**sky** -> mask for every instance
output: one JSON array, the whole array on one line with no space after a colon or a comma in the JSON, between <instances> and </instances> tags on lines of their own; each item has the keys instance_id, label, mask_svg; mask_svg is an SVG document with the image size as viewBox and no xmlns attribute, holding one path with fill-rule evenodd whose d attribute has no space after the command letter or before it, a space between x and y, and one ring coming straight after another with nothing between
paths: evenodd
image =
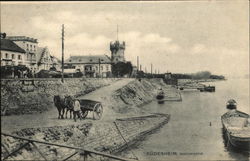
<instances>
[{"instance_id":1,"label":"sky","mask_svg":"<svg viewBox=\"0 0 250 161\"><path fill-rule=\"evenodd\" d=\"M62 24L65 24L65 57L66 59L73 55L98 55L102 54L111 55L109 47L110 42L117 40L117 24L118 26L118 41L126 41L125 59L136 65L136 59L138 55L140 62L144 71L150 72L150 64L153 63L153 71L157 70L161 73L167 72L180 73L194 73L200 71L208 70L214 74L221 74L227 76L243 76L249 73L249 2L244 0L238 1L186 1L144 2L140 1L124 2L33 2L1 2L1 32L5 32L10 36L28 36L38 39L40 47L48 47L51 54L61 59L61 32Z\"/></svg>"}]
</instances>

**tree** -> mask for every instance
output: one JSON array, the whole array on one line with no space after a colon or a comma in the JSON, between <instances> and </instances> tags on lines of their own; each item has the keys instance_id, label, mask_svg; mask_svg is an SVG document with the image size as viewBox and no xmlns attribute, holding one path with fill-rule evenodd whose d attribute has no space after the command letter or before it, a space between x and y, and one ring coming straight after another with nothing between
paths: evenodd
<instances>
[{"instance_id":1,"label":"tree","mask_svg":"<svg viewBox=\"0 0 250 161\"><path fill-rule=\"evenodd\" d=\"M121 62L119 62L115 64L112 64L112 74L117 77L123 77L124 75L128 75L129 75L129 77L132 72L133 68L131 62L125 62L127 63Z\"/></svg>"}]
</instances>

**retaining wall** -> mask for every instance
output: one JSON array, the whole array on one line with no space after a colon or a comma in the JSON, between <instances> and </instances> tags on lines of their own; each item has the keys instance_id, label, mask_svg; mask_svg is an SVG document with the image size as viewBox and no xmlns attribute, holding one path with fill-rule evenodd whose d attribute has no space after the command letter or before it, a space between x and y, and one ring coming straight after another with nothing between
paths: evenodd
<instances>
[{"instance_id":1,"label":"retaining wall","mask_svg":"<svg viewBox=\"0 0 250 161\"><path fill-rule=\"evenodd\" d=\"M156 96L159 91L160 88L164 91L165 95L164 101L181 101L181 96L179 91L174 87L165 84L162 79L158 79L156 78L154 79L146 79L136 80L131 82L125 86L115 91L113 95L112 96L112 107L116 112L121 113L126 113L130 112L130 110L134 111L136 108L133 107L140 107L154 100L156 100Z\"/></svg>"},{"instance_id":2,"label":"retaining wall","mask_svg":"<svg viewBox=\"0 0 250 161\"><path fill-rule=\"evenodd\" d=\"M60 79L35 79L34 81L22 80L1 80L1 115L24 114L42 112L48 110L53 104L53 95L62 95L67 94L71 95L78 96L84 95L99 88L110 84L119 79L113 78L107 78L103 79L93 78L89 79L77 78L64 79L66 80L63 84Z\"/></svg>"},{"instance_id":3,"label":"retaining wall","mask_svg":"<svg viewBox=\"0 0 250 161\"><path fill-rule=\"evenodd\" d=\"M12 132L12 134L27 138L27 137L38 140L67 145L75 146L113 154L120 151L130 145L138 141L142 137L160 127L168 122L170 118L170 116L166 114L153 114L145 116L123 119L118 119L113 122L109 122L93 124L90 122L79 125L63 126L59 126L43 128L32 128L20 130L21 131ZM57 159L58 160L62 159L71 154L76 150L74 150L52 146L37 144L39 148L45 155L49 160ZM41 160L41 157L32 147L28 146L19 152L14 156L7 159L14 160L26 159L33 160ZM21 142L9 137L4 136L2 139L2 143L6 145L8 150L14 149L20 146ZM80 155L76 155L75 157L70 159L77 160L82 159ZM6 155L6 151L3 149L2 157Z\"/></svg>"}]
</instances>

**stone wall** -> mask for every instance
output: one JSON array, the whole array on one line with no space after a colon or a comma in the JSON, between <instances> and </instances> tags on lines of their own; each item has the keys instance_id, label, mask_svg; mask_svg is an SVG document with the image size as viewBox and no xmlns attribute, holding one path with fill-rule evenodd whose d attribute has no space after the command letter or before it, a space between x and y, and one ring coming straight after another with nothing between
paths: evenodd
<instances>
[{"instance_id":1,"label":"stone wall","mask_svg":"<svg viewBox=\"0 0 250 161\"><path fill-rule=\"evenodd\" d=\"M122 119L118 119L113 122L101 122L93 124L92 122L86 122L80 125L61 126L38 128L32 128L20 130L21 131L12 132L12 134L22 137L28 137L37 140L60 144L73 146L85 148L91 150L114 154L131 145L137 142L142 137L160 127L168 122L170 118L170 116L166 114L152 114L145 116L128 118ZM55 146L51 146L39 144L37 144L40 150L44 153L48 160L53 160L55 159L60 160L73 153L75 150L64 148L59 148ZM33 147L28 146L22 150L12 157L7 159L14 160L26 159L33 160L42 160L41 156L37 153ZM20 146L21 142L13 138L4 136L2 139L2 143L6 145L7 149L10 151ZM80 155L76 155L75 157L70 159L77 160L82 159ZM2 157L6 155L6 151L3 150ZM91 158L96 161L96 158Z\"/></svg>"},{"instance_id":2,"label":"stone wall","mask_svg":"<svg viewBox=\"0 0 250 161\"><path fill-rule=\"evenodd\" d=\"M157 78L153 79L146 79L136 80L131 82L125 86L117 90L113 95L111 108L117 112L120 113L124 113L135 112L136 108L134 107L140 107L154 100L156 100L156 96L159 91L160 88L164 91L165 95L165 101L181 101L181 96L179 91L174 87L165 84L162 79L158 79Z\"/></svg>"},{"instance_id":3,"label":"stone wall","mask_svg":"<svg viewBox=\"0 0 250 161\"><path fill-rule=\"evenodd\" d=\"M110 84L119 79L111 78L100 79L96 78L86 79L79 78L72 79L66 79L63 84L60 79L36 79L33 81L8 79L10 80L1 80L1 115L24 114L42 112L48 110L53 104L53 95L63 95L67 94L70 95L79 96L84 95L99 88Z\"/></svg>"}]
</instances>

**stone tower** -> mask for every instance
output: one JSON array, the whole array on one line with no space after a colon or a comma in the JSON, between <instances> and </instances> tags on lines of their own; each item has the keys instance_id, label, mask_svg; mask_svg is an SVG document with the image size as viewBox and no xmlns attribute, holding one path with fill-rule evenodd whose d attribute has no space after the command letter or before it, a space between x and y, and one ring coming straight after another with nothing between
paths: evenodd
<instances>
[{"instance_id":1,"label":"stone tower","mask_svg":"<svg viewBox=\"0 0 250 161\"><path fill-rule=\"evenodd\" d=\"M110 45L111 55L111 59L112 63L123 62L125 62L124 52L125 48L125 42L123 41L124 42L119 42L117 39L115 42L111 42Z\"/></svg>"}]
</instances>

